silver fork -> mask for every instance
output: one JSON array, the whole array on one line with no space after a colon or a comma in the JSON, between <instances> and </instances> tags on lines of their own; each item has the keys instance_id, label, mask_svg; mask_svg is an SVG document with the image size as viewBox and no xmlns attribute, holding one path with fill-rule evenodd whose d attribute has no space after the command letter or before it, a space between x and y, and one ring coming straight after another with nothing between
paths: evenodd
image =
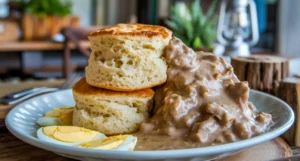
<instances>
[{"instance_id":1,"label":"silver fork","mask_svg":"<svg viewBox=\"0 0 300 161\"><path fill-rule=\"evenodd\" d=\"M63 89L67 89L73 87L74 84L81 78L83 77L79 74L75 74L73 75L72 75L58 88L62 90Z\"/></svg>"},{"instance_id":2,"label":"silver fork","mask_svg":"<svg viewBox=\"0 0 300 161\"><path fill-rule=\"evenodd\" d=\"M9 104L13 104L18 103L24 100L37 95L45 93L52 92L65 89L71 88L81 77L81 75L75 74L77 75L73 75L64 82L59 88L41 87L34 88L20 91L21 92L15 92L11 94L5 96L1 98L0 99L0 103Z\"/></svg>"}]
</instances>

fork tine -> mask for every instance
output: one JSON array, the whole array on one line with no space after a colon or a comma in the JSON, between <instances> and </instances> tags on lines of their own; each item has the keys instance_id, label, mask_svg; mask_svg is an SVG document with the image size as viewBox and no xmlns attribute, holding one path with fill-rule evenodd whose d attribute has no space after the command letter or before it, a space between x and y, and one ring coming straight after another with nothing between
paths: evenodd
<instances>
[{"instance_id":1,"label":"fork tine","mask_svg":"<svg viewBox=\"0 0 300 161\"><path fill-rule=\"evenodd\" d=\"M75 75L71 75L61 86L60 89L65 89L70 88L82 77L78 74L73 74Z\"/></svg>"}]
</instances>

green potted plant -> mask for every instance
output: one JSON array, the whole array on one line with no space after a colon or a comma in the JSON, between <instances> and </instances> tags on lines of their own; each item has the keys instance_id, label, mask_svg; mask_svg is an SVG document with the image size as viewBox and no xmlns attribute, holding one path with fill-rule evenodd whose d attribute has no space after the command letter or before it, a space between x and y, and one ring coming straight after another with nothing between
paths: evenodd
<instances>
[{"instance_id":1,"label":"green potted plant","mask_svg":"<svg viewBox=\"0 0 300 161\"><path fill-rule=\"evenodd\" d=\"M63 27L75 27L79 26L80 22L79 17L70 15L72 14L71 9L72 5L70 0L66 1L56 0L16 0L12 1L14 6L22 13L22 18L21 23L23 34L24 40L42 40L50 37L60 32Z\"/></svg>"},{"instance_id":2,"label":"green potted plant","mask_svg":"<svg viewBox=\"0 0 300 161\"><path fill-rule=\"evenodd\" d=\"M213 47L213 43L216 39L216 33L217 31L216 26L218 18L215 13L217 4L217 1L215 0L212 3L205 14L204 14L200 5L200 0L195 0L189 7L183 2L178 2L173 6L171 8L171 15L170 20L166 20L167 26L172 30L174 35L180 39L188 46L196 50L208 51L212 51Z\"/></svg>"}]
</instances>

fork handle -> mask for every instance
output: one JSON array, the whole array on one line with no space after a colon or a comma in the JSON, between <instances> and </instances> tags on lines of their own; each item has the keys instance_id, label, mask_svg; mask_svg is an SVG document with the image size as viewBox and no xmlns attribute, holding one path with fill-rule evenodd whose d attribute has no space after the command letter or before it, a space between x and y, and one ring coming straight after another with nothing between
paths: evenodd
<instances>
[{"instance_id":1,"label":"fork handle","mask_svg":"<svg viewBox=\"0 0 300 161\"><path fill-rule=\"evenodd\" d=\"M6 104L15 104L20 102L31 97L44 93L53 92L58 90L58 88L44 88L28 94L18 98L11 98L3 99L5 98L0 99L0 102Z\"/></svg>"},{"instance_id":2,"label":"fork handle","mask_svg":"<svg viewBox=\"0 0 300 161\"><path fill-rule=\"evenodd\" d=\"M31 88L15 92L9 94L4 96L3 98L8 98L6 99L13 98L18 98L26 95L40 90L45 88L47 87L38 87L34 88Z\"/></svg>"}]
</instances>

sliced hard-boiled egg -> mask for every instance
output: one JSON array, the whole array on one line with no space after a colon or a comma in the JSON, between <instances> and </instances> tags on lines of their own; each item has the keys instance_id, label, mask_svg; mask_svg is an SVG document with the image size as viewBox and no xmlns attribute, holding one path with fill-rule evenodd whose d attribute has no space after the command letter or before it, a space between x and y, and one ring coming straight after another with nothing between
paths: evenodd
<instances>
[{"instance_id":1,"label":"sliced hard-boiled egg","mask_svg":"<svg viewBox=\"0 0 300 161\"><path fill-rule=\"evenodd\" d=\"M105 138L106 136L103 134L96 131L94 131L80 127L72 126L49 126L45 127L41 127L37 132L37 137L42 140L48 141L54 143L64 145L70 145L68 146L76 145L87 142L97 139Z\"/></svg>"},{"instance_id":2,"label":"sliced hard-boiled egg","mask_svg":"<svg viewBox=\"0 0 300 161\"><path fill-rule=\"evenodd\" d=\"M59 108L56 108L46 113L45 114L45 115L37 120L37 122L40 126L44 126L61 125L72 125L72 119L73 111L73 107L63 107Z\"/></svg>"},{"instance_id":3,"label":"sliced hard-boiled egg","mask_svg":"<svg viewBox=\"0 0 300 161\"><path fill-rule=\"evenodd\" d=\"M46 126L60 125L64 125L63 124L59 119L50 117L40 117L37 121L38 125L43 127Z\"/></svg>"},{"instance_id":4,"label":"sliced hard-boiled egg","mask_svg":"<svg viewBox=\"0 0 300 161\"><path fill-rule=\"evenodd\" d=\"M112 136L95 140L81 144L78 145L78 147L84 148L88 148L104 150L114 150L127 151L131 151L134 149L137 142L137 137L130 135L119 135L115 136Z\"/></svg>"},{"instance_id":5,"label":"sliced hard-boiled egg","mask_svg":"<svg viewBox=\"0 0 300 161\"><path fill-rule=\"evenodd\" d=\"M130 134L127 138L121 145L114 149L114 150L127 151L133 151L136 145L137 141L137 137L131 135Z\"/></svg>"}]
</instances>

